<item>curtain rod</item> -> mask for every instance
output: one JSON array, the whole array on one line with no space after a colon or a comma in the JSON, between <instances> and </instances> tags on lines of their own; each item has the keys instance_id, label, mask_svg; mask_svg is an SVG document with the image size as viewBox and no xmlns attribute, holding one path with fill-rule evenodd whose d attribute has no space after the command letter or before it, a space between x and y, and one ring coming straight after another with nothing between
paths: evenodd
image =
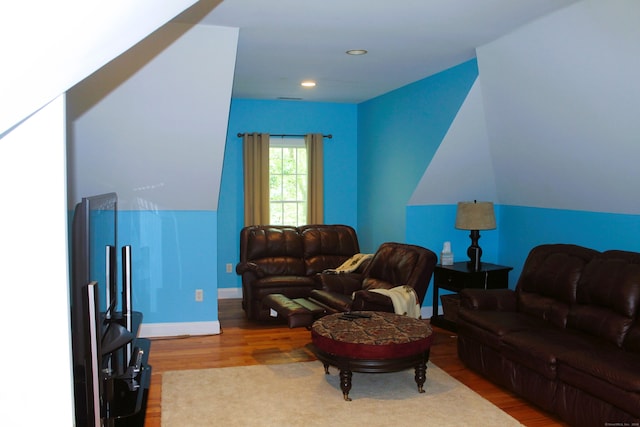
<instances>
[{"instance_id":1,"label":"curtain rod","mask_svg":"<svg viewBox=\"0 0 640 427\"><path fill-rule=\"evenodd\" d=\"M307 135L297 134L270 134L270 136L279 137L303 137ZM326 135L321 135L325 138L332 139L332 134L328 134ZM239 133L238 132L237 137L242 137L248 133ZM262 133L258 133L259 136Z\"/></svg>"}]
</instances>

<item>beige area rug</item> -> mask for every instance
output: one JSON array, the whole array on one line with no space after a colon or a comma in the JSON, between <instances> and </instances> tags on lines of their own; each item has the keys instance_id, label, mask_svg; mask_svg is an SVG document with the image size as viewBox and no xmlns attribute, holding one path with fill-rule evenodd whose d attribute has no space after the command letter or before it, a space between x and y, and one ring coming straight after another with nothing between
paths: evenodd
<instances>
[{"instance_id":1,"label":"beige area rug","mask_svg":"<svg viewBox=\"0 0 640 427\"><path fill-rule=\"evenodd\" d=\"M424 393L418 393L413 369L392 373L376 374L354 373L350 392L351 402L344 401L340 390L338 369L330 367L330 375L325 375L321 361L280 364L167 372L163 374L162 393L162 427L218 426L278 426L282 427L313 426L466 426L520 426L516 420L431 363L428 366Z\"/></svg>"}]
</instances>

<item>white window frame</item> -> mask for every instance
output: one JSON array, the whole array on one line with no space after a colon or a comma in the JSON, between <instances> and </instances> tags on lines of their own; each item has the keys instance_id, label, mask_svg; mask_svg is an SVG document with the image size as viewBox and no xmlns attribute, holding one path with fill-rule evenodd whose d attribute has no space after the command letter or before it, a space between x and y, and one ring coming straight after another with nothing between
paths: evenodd
<instances>
[{"instance_id":1,"label":"white window frame","mask_svg":"<svg viewBox=\"0 0 640 427\"><path fill-rule=\"evenodd\" d=\"M290 225L297 226L306 224L307 220L308 194L308 163L306 172L304 174L298 173L296 163L296 173L292 174L298 176L303 175L305 180L304 184L305 190L304 198L299 198L300 193L296 184L296 199L286 199L284 195L284 191L281 192L281 198L278 200L272 200L272 188L271 183L272 175L270 169L269 178L270 182L269 189L270 192L269 197L269 210L270 224L277 225ZM307 162L306 151L306 145L303 137L270 137L270 148L292 148L303 149L305 163ZM288 217L285 213L285 205L295 205L296 217L295 224L290 221L284 219ZM275 204L280 204L282 208L277 213L271 208ZM281 183L283 183L286 175L282 173L281 178ZM269 161L271 167L271 155ZM283 184L280 189L284 189Z\"/></svg>"}]
</instances>

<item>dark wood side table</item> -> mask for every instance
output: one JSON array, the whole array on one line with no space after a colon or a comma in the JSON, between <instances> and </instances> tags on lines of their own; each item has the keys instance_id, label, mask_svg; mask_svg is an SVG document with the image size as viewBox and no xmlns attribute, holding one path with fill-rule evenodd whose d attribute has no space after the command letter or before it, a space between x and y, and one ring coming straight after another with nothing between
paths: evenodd
<instances>
[{"instance_id":1,"label":"dark wood side table","mask_svg":"<svg viewBox=\"0 0 640 427\"><path fill-rule=\"evenodd\" d=\"M456 331L457 327L456 323L449 320L438 314L439 290L444 289L455 292L458 292L465 288L488 289L502 289L508 287L508 274L512 267L498 265L483 262L479 271L475 272L469 269L466 261L457 262L452 265L436 265L434 272L433 301L433 315L431 319L431 324L452 331Z\"/></svg>"}]
</instances>

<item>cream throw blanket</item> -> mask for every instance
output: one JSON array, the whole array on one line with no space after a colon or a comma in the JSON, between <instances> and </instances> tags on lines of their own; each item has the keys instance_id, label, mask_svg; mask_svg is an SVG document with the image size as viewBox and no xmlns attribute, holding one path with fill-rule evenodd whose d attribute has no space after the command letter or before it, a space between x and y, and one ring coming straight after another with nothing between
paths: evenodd
<instances>
[{"instance_id":1,"label":"cream throw blanket","mask_svg":"<svg viewBox=\"0 0 640 427\"><path fill-rule=\"evenodd\" d=\"M351 273L357 270L363 262L373 257L373 254L358 253L354 255L347 260L336 269L327 269L323 271L323 273L332 274L338 274Z\"/></svg>"},{"instance_id":2,"label":"cream throw blanket","mask_svg":"<svg viewBox=\"0 0 640 427\"><path fill-rule=\"evenodd\" d=\"M394 310L396 314L405 315L417 319L421 318L420 306L417 301L417 296L414 289L406 285L402 285L389 289L370 289L371 292L376 292L387 296L391 298L393 304Z\"/></svg>"}]
</instances>

